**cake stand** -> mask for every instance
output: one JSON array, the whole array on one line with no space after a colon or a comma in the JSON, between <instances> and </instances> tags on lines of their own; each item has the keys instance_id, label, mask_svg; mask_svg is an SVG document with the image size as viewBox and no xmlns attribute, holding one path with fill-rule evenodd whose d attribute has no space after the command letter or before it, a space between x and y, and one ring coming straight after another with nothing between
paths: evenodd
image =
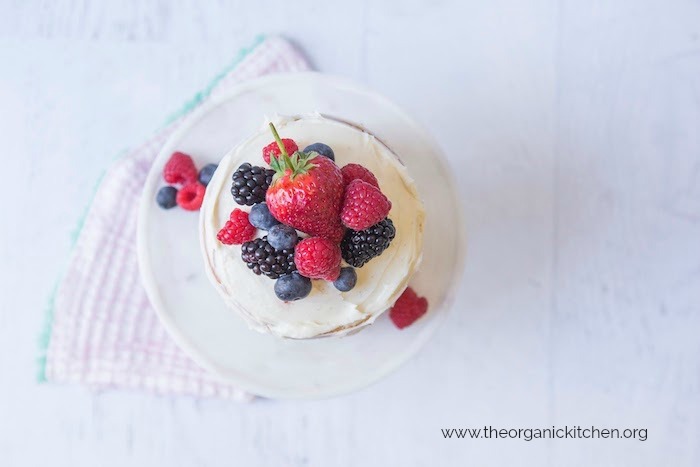
<instances>
[{"instance_id":1,"label":"cake stand","mask_svg":"<svg viewBox=\"0 0 700 467\"><path fill-rule=\"evenodd\" d=\"M322 398L350 392L370 385L397 368L417 352L429 339L445 316L461 273L465 248L463 224L457 193L447 164L435 141L417 124L396 106L377 94L345 79L311 72L273 75L247 82L204 105L189 117L167 142L156 159L145 185L138 218L138 254L142 280L150 300L161 321L178 344L194 361L220 378L254 394L272 398ZM177 150L192 154L198 167L219 161L232 147L260 128L266 115L311 113L316 111L359 124L383 141L399 156L413 177L426 208L426 226L424 234L424 261L410 284L430 301L429 313L404 331L394 328L386 312L373 324L355 335L306 340L282 339L252 331L235 312L227 308L206 276L198 238L198 214L178 209L162 210L155 203L156 192L162 185L162 170L171 153Z\"/></svg>"}]
</instances>

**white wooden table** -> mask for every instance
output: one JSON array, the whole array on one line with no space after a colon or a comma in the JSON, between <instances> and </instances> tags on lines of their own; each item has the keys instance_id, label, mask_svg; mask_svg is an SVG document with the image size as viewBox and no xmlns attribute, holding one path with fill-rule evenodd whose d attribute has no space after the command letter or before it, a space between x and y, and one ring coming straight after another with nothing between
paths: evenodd
<instances>
[{"instance_id":1,"label":"white wooden table","mask_svg":"<svg viewBox=\"0 0 700 467\"><path fill-rule=\"evenodd\" d=\"M700 4L696 1L432 1L374 2L370 1L214 2L135 0L121 2L1 1L0 6L0 125L2 161L0 259L0 466L137 466L234 465L351 466L524 465L539 466L700 466ZM59 387L35 384L36 341L46 300L69 252L70 235L104 166L123 149L139 142L258 33L283 33L304 48L318 69L363 81L399 103L431 129L449 155L461 186L469 233L468 265L457 303L446 324L419 357L379 384L352 396L317 402L257 402L249 405L118 392L94 394L81 387ZM648 440L444 440L439 428L468 427L534 428L569 425L648 429Z\"/></svg>"}]
</instances>

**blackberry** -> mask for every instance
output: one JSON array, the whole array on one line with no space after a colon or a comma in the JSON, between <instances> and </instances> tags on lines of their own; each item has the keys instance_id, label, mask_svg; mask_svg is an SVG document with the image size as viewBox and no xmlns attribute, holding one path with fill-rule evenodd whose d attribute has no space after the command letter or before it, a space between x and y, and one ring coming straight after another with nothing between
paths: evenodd
<instances>
[{"instance_id":1,"label":"blackberry","mask_svg":"<svg viewBox=\"0 0 700 467\"><path fill-rule=\"evenodd\" d=\"M272 279L276 279L286 274L288 274L296 270L294 259L294 249L280 250L276 250L268 243L266 235L265 237L246 242L242 246L241 258L254 273L258 275L264 275Z\"/></svg>"},{"instance_id":2,"label":"blackberry","mask_svg":"<svg viewBox=\"0 0 700 467\"><path fill-rule=\"evenodd\" d=\"M378 223L362 231L356 231L348 229L341 243L341 250L343 259L352 266L357 267L361 267L373 258L382 254L384 250L388 247L395 236L396 231L392 221L388 217Z\"/></svg>"},{"instance_id":3,"label":"blackberry","mask_svg":"<svg viewBox=\"0 0 700 467\"><path fill-rule=\"evenodd\" d=\"M244 163L233 173L231 192L236 203L240 205L246 205L250 206L265 201L265 195L275 173L274 170L258 166L253 166L249 163Z\"/></svg>"}]
</instances>

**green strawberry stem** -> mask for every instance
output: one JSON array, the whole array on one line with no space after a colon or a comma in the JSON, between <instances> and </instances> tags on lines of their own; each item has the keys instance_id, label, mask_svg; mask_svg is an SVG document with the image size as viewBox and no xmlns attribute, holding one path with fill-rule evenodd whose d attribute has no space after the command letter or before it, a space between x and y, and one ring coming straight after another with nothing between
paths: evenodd
<instances>
[{"instance_id":1,"label":"green strawberry stem","mask_svg":"<svg viewBox=\"0 0 700 467\"><path fill-rule=\"evenodd\" d=\"M290 156L287 152L286 148L273 123L269 122L269 127L281 152L281 157L271 157L270 165L276 171L273 181L283 176L287 170L291 171L292 179L298 175L303 174L315 166L310 162L316 155L312 153L308 154L298 151Z\"/></svg>"},{"instance_id":2,"label":"green strawberry stem","mask_svg":"<svg viewBox=\"0 0 700 467\"><path fill-rule=\"evenodd\" d=\"M269 126L276 142L281 152L285 165L289 168L293 168L294 166L291 159L289 154L287 153L286 148L273 123L270 121Z\"/></svg>"},{"instance_id":3,"label":"green strawberry stem","mask_svg":"<svg viewBox=\"0 0 700 467\"><path fill-rule=\"evenodd\" d=\"M289 157L283 142L278 133L273 123L271 122L270 121L269 126L276 142L277 143L282 155Z\"/></svg>"}]
</instances>

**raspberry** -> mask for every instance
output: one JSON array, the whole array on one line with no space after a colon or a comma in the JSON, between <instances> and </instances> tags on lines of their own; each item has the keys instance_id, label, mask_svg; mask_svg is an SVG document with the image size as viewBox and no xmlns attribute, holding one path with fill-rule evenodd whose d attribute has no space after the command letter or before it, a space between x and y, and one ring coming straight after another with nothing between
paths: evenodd
<instances>
[{"instance_id":1,"label":"raspberry","mask_svg":"<svg viewBox=\"0 0 700 467\"><path fill-rule=\"evenodd\" d=\"M193 182L186 185L177 193L176 202L182 208L186 210L195 211L200 209L205 193L205 188L200 182Z\"/></svg>"},{"instance_id":2,"label":"raspberry","mask_svg":"<svg viewBox=\"0 0 700 467\"><path fill-rule=\"evenodd\" d=\"M187 184L198 180L198 172L191 157L185 153L179 152L174 152L164 167L163 175L166 182L173 184Z\"/></svg>"},{"instance_id":3,"label":"raspberry","mask_svg":"<svg viewBox=\"0 0 700 467\"><path fill-rule=\"evenodd\" d=\"M410 326L427 312L428 304L426 297L419 297L413 289L408 287L397 300L389 313L390 318L395 325L400 329Z\"/></svg>"},{"instance_id":4,"label":"raspberry","mask_svg":"<svg viewBox=\"0 0 700 467\"><path fill-rule=\"evenodd\" d=\"M349 185L351 181L358 179L362 180L377 188L379 188L378 180L370 170L359 164L352 163L344 166L341 170L345 186Z\"/></svg>"},{"instance_id":5,"label":"raspberry","mask_svg":"<svg viewBox=\"0 0 700 467\"><path fill-rule=\"evenodd\" d=\"M281 153L278 145L276 142L272 142L263 148L263 158L266 163L270 165L271 156L278 157ZM281 140L282 141L287 152L287 154L291 156L294 152L298 151L298 147L296 143L291 139L286 138Z\"/></svg>"},{"instance_id":6,"label":"raspberry","mask_svg":"<svg viewBox=\"0 0 700 467\"><path fill-rule=\"evenodd\" d=\"M294 258L297 269L303 276L313 279L322 279L330 281L335 281L338 277L340 273L341 255L340 247L335 243L328 239L321 237L311 237L303 240L297 244Z\"/></svg>"},{"instance_id":7,"label":"raspberry","mask_svg":"<svg viewBox=\"0 0 700 467\"><path fill-rule=\"evenodd\" d=\"M341 220L344 225L355 231L361 231L377 223L386 218L392 206L390 201L383 195L379 189L364 181L358 179L351 181L346 188L341 213Z\"/></svg>"},{"instance_id":8,"label":"raspberry","mask_svg":"<svg viewBox=\"0 0 700 467\"><path fill-rule=\"evenodd\" d=\"M250 224L248 217L248 213L236 208L230 213L230 219L218 233L217 238L220 242L228 245L233 244L242 244L252 239L256 233L256 228Z\"/></svg>"}]
</instances>

